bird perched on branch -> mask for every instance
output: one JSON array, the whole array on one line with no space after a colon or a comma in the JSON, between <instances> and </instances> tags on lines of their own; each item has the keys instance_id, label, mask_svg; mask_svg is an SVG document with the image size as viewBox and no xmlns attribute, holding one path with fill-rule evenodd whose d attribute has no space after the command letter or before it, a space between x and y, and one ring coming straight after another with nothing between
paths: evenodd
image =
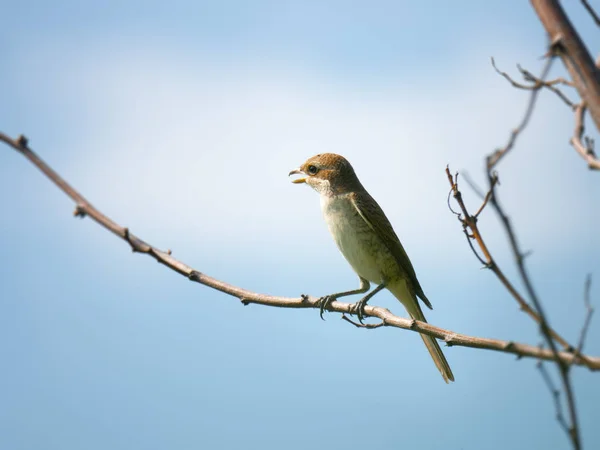
<instances>
[{"instance_id":1,"label":"bird perched on branch","mask_svg":"<svg viewBox=\"0 0 600 450\"><path fill-rule=\"evenodd\" d=\"M306 183L320 194L322 211L329 229L339 249L359 277L361 286L357 289L336 293L321 298L321 315L331 302L342 297L368 292L371 281L378 286L356 303L354 310L362 323L365 306L370 298L386 287L404 306L412 319L426 322L418 298L431 310L432 306L424 293L411 262L399 239L381 208L362 185L349 162L341 155L326 153L311 157L297 169L292 170L289 175L300 174L304 177L294 179L292 183ZM446 382L454 381L453 373L438 343L432 336L420 334L431 356Z\"/></svg>"}]
</instances>

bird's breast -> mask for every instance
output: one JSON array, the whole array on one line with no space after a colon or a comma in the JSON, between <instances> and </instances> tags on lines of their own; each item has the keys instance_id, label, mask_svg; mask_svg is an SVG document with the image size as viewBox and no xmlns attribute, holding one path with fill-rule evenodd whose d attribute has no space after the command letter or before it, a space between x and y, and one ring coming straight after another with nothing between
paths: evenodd
<instances>
[{"instance_id":1,"label":"bird's breast","mask_svg":"<svg viewBox=\"0 0 600 450\"><path fill-rule=\"evenodd\" d=\"M391 254L375 232L357 211L348 195L338 195L336 196L321 196L321 203L322 211L330 232L339 249L358 275L370 281L378 284L389 276L385 275L390 272L396 264Z\"/></svg>"}]
</instances>

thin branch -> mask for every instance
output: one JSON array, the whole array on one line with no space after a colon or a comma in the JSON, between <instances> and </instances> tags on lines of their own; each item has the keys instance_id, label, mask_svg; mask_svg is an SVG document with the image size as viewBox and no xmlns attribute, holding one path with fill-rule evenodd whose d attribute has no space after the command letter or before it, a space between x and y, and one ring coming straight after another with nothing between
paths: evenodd
<instances>
[{"instance_id":1,"label":"thin branch","mask_svg":"<svg viewBox=\"0 0 600 450\"><path fill-rule=\"evenodd\" d=\"M568 106L572 109L574 109L575 105L562 91L555 86L557 84L562 84L570 87L574 87L573 83L561 77L552 80L546 81L536 77L532 73L518 65L517 66L518 70L520 71L524 79L533 83L534 89L539 89L544 87L553 92Z\"/></svg>"},{"instance_id":2,"label":"thin branch","mask_svg":"<svg viewBox=\"0 0 600 450\"><path fill-rule=\"evenodd\" d=\"M492 185L486 194L483 199L483 201L480 207L473 217L474 217L476 220L481 213L490 200L493 194L493 191L496 185L499 181L497 176L495 173L492 180Z\"/></svg>"},{"instance_id":3,"label":"thin branch","mask_svg":"<svg viewBox=\"0 0 600 450\"><path fill-rule=\"evenodd\" d=\"M575 112L575 126L573 136L570 141L570 143L574 148L587 163L590 170L600 170L600 161L597 157L594 150L594 142L590 139L585 139L587 145L582 144L582 140L584 133L584 119L587 108L584 103L577 105Z\"/></svg>"},{"instance_id":4,"label":"thin branch","mask_svg":"<svg viewBox=\"0 0 600 450\"><path fill-rule=\"evenodd\" d=\"M14 140L0 132L0 140L12 147L28 159L37 167L55 184L76 203L76 213L80 216L87 216L128 243L133 251L150 256L167 267L194 281L239 299L244 305L253 304L286 308L304 308L319 309L321 303L319 298L304 295L297 298L280 297L253 292L218 280L196 270L171 256L169 252L162 251L137 237L127 228L120 226L99 211L34 153L28 146L27 139L22 136ZM387 326L408 330L431 336L444 341L449 346L458 346L484 349L544 360L553 360L557 358L565 364L584 365L592 370L600 370L600 357L577 358L572 352L562 351L555 355L548 350L525 344L508 341L469 336L440 328L427 323L396 316L387 309L375 306L366 305L363 316L378 318ZM345 314L352 314L354 305L333 300L328 306L328 310Z\"/></svg>"},{"instance_id":5,"label":"thin branch","mask_svg":"<svg viewBox=\"0 0 600 450\"><path fill-rule=\"evenodd\" d=\"M519 246L515 233L509 218L502 208L494 191L491 197L490 202L499 217L508 236L511 249L515 258L516 264L522 281L537 313L539 317L539 322L540 330L553 355L558 355L558 350L553 336L554 332L550 325L540 300L534 288L524 263L525 257ZM581 448L579 433L578 420L574 396L569 375L569 365L563 362L558 358L554 358L558 367L563 387L566 397L570 418L569 435L576 450ZM492 190L494 190L491 178L490 185Z\"/></svg>"},{"instance_id":6,"label":"thin branch","mask_svg":"<svg viewBox=\"0 0 600 450\"><path fill-rule=\"evenodd\" d=\"M532 73L518 65L517 67L526 82L530 82L533 84L523 84L516 81L505 72L499 70L496 65L494 58L491 57L492 65L496 72L507 80L513 87L524 90L532 90L530 91L538 90L542 88L546 88L553 92L566 104L573 109L576 105L559 89L555 86L559 84L565 85L573 88L573 83L562 77L546 81L533 75Z\"/></svg>"},{"instance_id":7,"label":"thin branch","mask_svg":"<svg viewBox=\"0 0 600 450\"><path fill-rule=\"evenodd\" d=\"M575 354L579 355L582 353L585 341L590 324L594 309L591 304L590 296L591 286L591 274L587 274L584 290L584 305L586 309L586 314L583 325L581 330L579 342Z\"/></svg>"},{"instance_id":8,"label":"thin branch","mask_svg":"<svg viewBox=\"0 0 600 450\"><path fill-rule=\"evenodd\" d=\"M600 26L600 18L593 8L592 7L587 0L581 0L581 2L586 9L589 13L594 21L595 21L596 25Z\"/></svg>"},{"instance_id":9,"label":"thin branch","mask_svg":"<svg viewBox=\"0 0 600 450\"><path fill-rule=\"evenodd\" d=\"M560 57L568 72L570 77L576 88L581 99L588 107L592 120L600 131L600 73L585 45L563 9L558 0L530 0L531 4L548 34L551 44L550 53Z\"/></svg>"},{"instance_id":10,"label":"thin branch","mask_svg":"<svg viewBox=\"0 0 600 450\"><path fill-rule=\"evenodd\" d=\"M556 388L556 387L550 375L542 361L537 362L537 366L550 392L553 399L554 404L555 408L556 418L559 424L568 436L570 434L569 427L564 416L562 403L560 397L560 390Z\"/></svg>"},{"instance_id":11,"label":"thin branch","mask_svg":"<svg viewBox=\"0 0 600 450\"><path fill-rule=\"evenodd\" d=\"M483 192L483 191L471 177L468 173L469 172L463 172L463 177L471 189L482 201L486 198L487 194ZM498 179L498 183L499 185L499 181Z\"/></svg>"},{"instance_id":12,"label":"thin branch","mask_svg":"<svg viewBox=\"0 0 600 450\"><path fill-rule=\"evenodd\" d=\"M536 311L517 290L513 284L511 283L493 258L482 236L477 224L477 219L469 213L462 198L462 194L458 188L457 179L452 177L449 168L446 168L447 177L453 192L453 196L457 202L462 212L458 218L463 228L467 228L472 232L470 234L477 243L483 255L483 259L482 263L493 272L502 284L509 292L519 305L520 309L523 311L539 325L541 325L542 320L540 316ZM554 330L549 327L549 331L553 339L561 345L566 352L573 352L574 348L571 344ZM473 251L481 262L482 259L471 245ZM583 364L588 365L584 357Z\"/></svg>"},{"instance_id":13,"label":"thin branch","mask_svg":"<svg viewBox=\"0 0 600 450\"><path fill-rule=\"evenodd\" d=\"M538 95L540 91L539 88L531 90L531 95L523 118L518 126L512 130L511 134L507 143L504 147L496 149L492 154L487 157L486 164L488 171L492 170L498 163L514 146L518 137L528 124L533 112ZM552 65L553 57L549 56L547 59L541 74L538 79L542 81L546 78ZM512 80L504 73L505 78ZM501 74L498 70L494 64L494 68Z\"/></svg>"}]
</instances>

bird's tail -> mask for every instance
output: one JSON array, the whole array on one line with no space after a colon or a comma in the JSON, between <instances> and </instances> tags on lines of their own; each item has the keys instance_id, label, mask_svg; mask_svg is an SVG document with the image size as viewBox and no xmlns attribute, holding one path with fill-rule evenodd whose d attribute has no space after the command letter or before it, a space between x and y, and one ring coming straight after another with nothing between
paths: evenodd
<instances>
[{"instance_id":1,"label":"bird's tail","mask_svg":"<svg viewBox=\"0 0 600 450\"><path fill-rule=\"evenodd\" d=\"M395 286L390 286L390 290L394 295L406 308L412 319L427 323L427 322L415 295L408 290L404 282ZM448 362L445 357L438 343L435 338L424 334L420 334L436 366L440 372L445 382L454 381L454 376Z\"/></svg>"}]
</instances>

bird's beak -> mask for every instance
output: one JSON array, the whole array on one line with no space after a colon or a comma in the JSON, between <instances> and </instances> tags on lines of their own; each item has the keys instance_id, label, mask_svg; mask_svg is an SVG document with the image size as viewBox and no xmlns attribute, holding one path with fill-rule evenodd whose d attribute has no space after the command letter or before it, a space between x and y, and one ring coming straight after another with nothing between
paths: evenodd
<instances>
[{"instance_id":1,"label":"bird's beak","mask_svg":"<svg viewBox=\"0 0 600 450\"><path fill-rule=\"evenodd\" d=\"M292 179L292 183L297 184L304 183L306 182L306 178L298 178L293 180ZM290 171L288 175L289 176L297 174L305 174L299 169L295 169L291 171Z\"/></svg>"}]
</instances>

